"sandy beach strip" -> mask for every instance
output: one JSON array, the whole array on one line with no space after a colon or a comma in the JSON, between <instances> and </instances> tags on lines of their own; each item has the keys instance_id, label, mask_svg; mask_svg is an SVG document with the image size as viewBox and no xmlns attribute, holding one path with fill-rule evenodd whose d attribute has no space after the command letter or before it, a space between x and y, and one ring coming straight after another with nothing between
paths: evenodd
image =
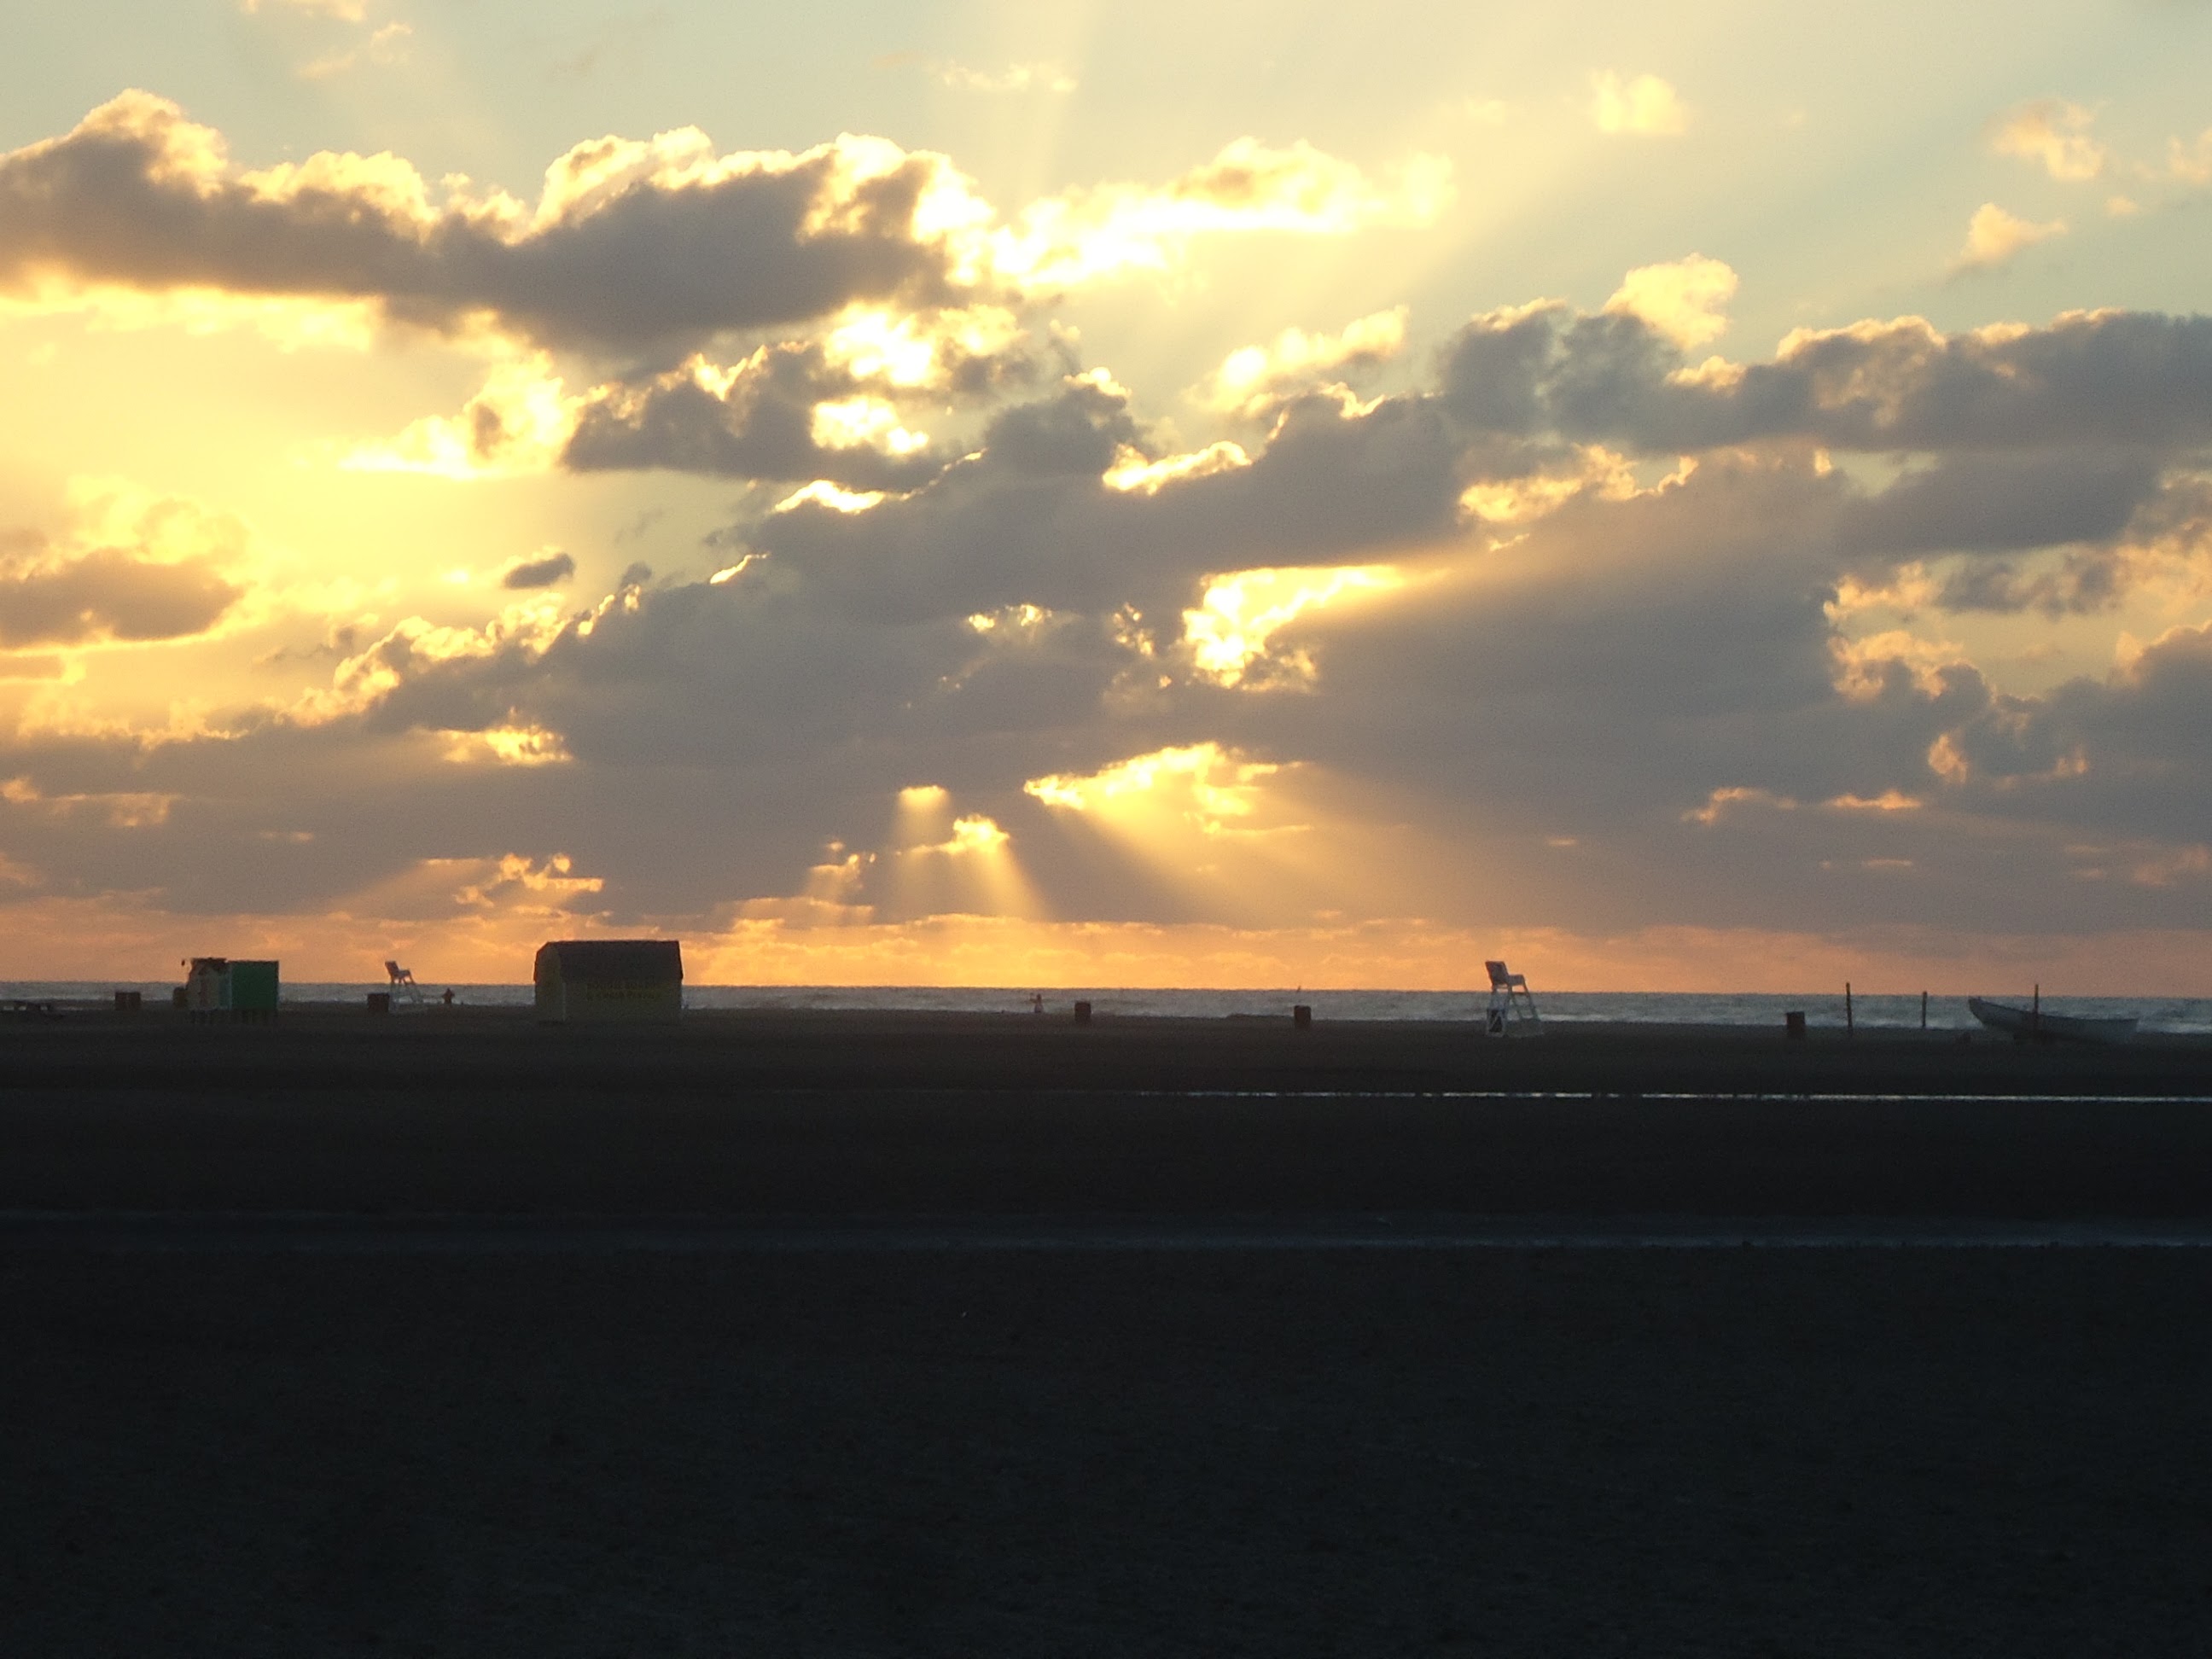
<instances>
[{"instance_id":1,"label":"sandy beach strip","mask_svg":"<svg viewBox=\"0 0 2212 1659\"><path fill-rule=\"evenodd\" d=\"M21 1211L779 1216L1352 1215L1805 1217L2161 1224L2212 1212L2212 1045L2176 1040L2108 1049L1922 1041L1915 1032L1790 1043L1779 1033L1646 1028L1562 1030L1504 1042L1437 1024L1293 1028L1289 1022L1128 1020L1085 1027L1024 1016L729 1013L656 1030L544 1030L520 1009L385 1018L333 1009L258 1029L195 1026L159 1012L0 1029L0 1210Z\"/></svg>"}]
</instances>

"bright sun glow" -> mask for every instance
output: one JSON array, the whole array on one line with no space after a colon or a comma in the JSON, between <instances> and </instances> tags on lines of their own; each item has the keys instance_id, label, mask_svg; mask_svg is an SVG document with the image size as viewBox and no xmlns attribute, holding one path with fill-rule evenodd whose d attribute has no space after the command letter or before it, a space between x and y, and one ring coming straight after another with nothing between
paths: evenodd
<instances>
[{"instance_id":1,"label":"bright sun glow","mask_svg":"<svg viewBox=\"0 0 2212 1659\"><path fill-rule=\"evenodd\" d=\"M907 429L900 422L896 410L881 399L862 396L816 404L811 414L811 434L815 442L825 448L872 448L896 457L913 454L928 447L928 434Z\"/></svg>"},{"instance_id":2,"label":"bright sun glow","mask_svg":"<svg viewBox=\"0 0 2212 1659\"><path fill-rule=\"evenodd\" d=\"M573 759L560 733L533 726L507 725L476 732L450 732L444 734L448 740L445 757L450 761L461 763L490 762L500 765L530 767L566 763Z\"/></svg>"},{"instance_id":3,"label":"bright sun glow","mask_svg":"<svg viewBox=\"0 0 2212 1659\"><path fill-rule=\"evenodd\" d=\"M1252 815L1261 782L1279 769L1272 764L1237 760L1217 743L1211 742L1164 749L1124 760L1088 775L1051 775L1026 782L1025 792L1048 805L1107 819L1129 820L1164 815L1183 819L1208 834L1218 833L1227 823Z\"/></svg>"},{"instance_id":4,"label":"bright sun glow","mask_svg":"<svg viewBox=\"0 0 2212 1659\"><path fill-rule=\"evenodd\" d=\"M1389 565L1334 568L1262 568L1218 578L1208 585L1200 607L1184 611L1185 638L1196 673L1224 687L1242 684L1267 652L1269 639L1306 611L1354 596L1384 592L1403 586L1404 577ZM1282 679L1310 684L1315 672L1311 662L1302 655L1295 654L1277 665Z\"/></svg>"},{"instance_id":5,"label":"bright sun glow","mask_svg":"<svg viewBox=\"0 0 2212 1659\"><path fill-rule=\"evenodd\" d=\"M776 503L774 513L789 512L807 505L819 506L846 515L863 513L886 499L884 491L849 491L827 480L817 480L797 489Z\"/></svg>"},{"instance_id":6,"label":"bright sun glow","mask_svg":"<svg viewBox=\"0 0 2212 1659\"><path fill-rule=\"evenodd\" d=\"M1041 912L1038 898L1014 853L1012 838L990 816L967 812L953 818L943 840L906 846L896 855L892 872L901 908L911 914L1033 916ZM949 808L945 791L902 791L902 816L909 796L917 796L917 820L924 815L939 817Z\"/></svg>"}]
</instances>

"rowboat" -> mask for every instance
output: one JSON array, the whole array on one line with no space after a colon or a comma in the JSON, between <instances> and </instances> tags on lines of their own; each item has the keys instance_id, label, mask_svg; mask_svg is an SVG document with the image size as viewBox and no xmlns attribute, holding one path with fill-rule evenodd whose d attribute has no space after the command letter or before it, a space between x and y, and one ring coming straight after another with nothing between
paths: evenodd
<instances>
[{"instance_id":1,"label":"rowboat","mask_svg":"<svg viewBox=\"0 0 2212 1659\"><path fill-rule=\"evenodd\" d=\"M2056 1014L1990 1002L1978 998L1969 998L1968 1007L1974 1018L1986 1027L2008 1033L2019 1041L2066 1041L2109 1044L2126 1042L2134 1035L2138 1023L2136 1018L2098 1018Z\"/></svg>"}]
</instances>

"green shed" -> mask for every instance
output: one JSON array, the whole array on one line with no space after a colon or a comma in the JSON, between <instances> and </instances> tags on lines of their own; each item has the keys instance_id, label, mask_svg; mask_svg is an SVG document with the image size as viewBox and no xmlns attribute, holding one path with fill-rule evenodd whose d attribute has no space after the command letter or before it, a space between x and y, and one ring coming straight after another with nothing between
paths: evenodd
<instances>
[{"instance_id":1,"label":"green shed","mask_svg":"<svg viewBox=\"0 0 2212 1659\"><path fill-rule=\"evenodd\" d=\"M280 964L275 960L236 960L205 956L190 960L185 1004L191 1018L198 1021L237 1020L260 1023L272 1022L276 1018L280 997Z\"/></svg>"}]
</instances>

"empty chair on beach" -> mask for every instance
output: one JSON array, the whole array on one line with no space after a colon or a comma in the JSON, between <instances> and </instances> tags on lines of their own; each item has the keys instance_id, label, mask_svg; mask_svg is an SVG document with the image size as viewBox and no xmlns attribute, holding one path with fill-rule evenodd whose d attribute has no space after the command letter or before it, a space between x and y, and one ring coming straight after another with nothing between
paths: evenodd
<instances>
[{"instance_id":1,"label":"empty chair on beach","mask_svg":"<svg viewBox=\"0 0 2212 1659\"><path fill-rule=\"evenodd\" d=\"M1490 994L1485 1021L1486 1035L1496 1036L1536 1034L1540 1029L1540 1020L1524 975L1510 972L1503 961L1488 961L1486 964L1489 977Z\"/></svg>"},{"instance_id":2,"label":"empty chair on beach","mask_svg":"<svg viewBox=\"0 0 2212 1659\"><path fill-rule=\"evenodd\" d=\"M400 1006L397 1000L404 996L407 1000L407 1006L417 1010L426 1009L427 1006L423 994L412 973L394 960L387 959L385 963L395 1007Z\"/></svg>"}]
</instances>

